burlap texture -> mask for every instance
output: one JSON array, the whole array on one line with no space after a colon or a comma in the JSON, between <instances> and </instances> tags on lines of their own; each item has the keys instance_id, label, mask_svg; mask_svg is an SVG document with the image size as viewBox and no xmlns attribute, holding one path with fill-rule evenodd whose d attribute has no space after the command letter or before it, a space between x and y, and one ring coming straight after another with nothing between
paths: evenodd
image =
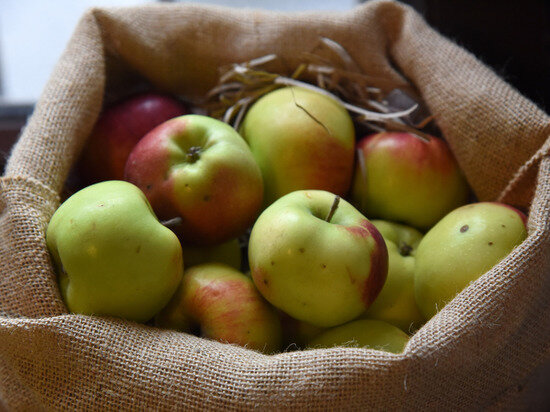
<instances>
[{"instance_id":1,"label":"burlap texture","mask_svg":"<svg viewBox=\"0 0 550 412\"><path fill-rule=\"evenodd\" d=\"M10 410L69 409L105 410L150 409L347 409L352 410L512 408L525 405L522 390L534 369L550 358L550 118L471 55L430 28L412 9L389 1L373 1L346 13L314 12L290 14L190 5L155 5L125 9L94 9L85 14L57 65L12 155L0 184L0 404ZM503 261L469 287L412 337L403 354L396 355L365 349L342 348L285 353L269 356L241 348L119 320L68 314L60 296L44 239L45 227L60 200L59 193L101 109L104 97L142 77L156 86L189 97L199 97L216 82L218 66L275 52L292 66L301 52L312 49L321 35L331 38L346 48L365 73L388 79L397 87L410 83L422 95L453 149L473 189L481 200L503 200L529 211L529 237Z\"/></svg>"}]
</instances>

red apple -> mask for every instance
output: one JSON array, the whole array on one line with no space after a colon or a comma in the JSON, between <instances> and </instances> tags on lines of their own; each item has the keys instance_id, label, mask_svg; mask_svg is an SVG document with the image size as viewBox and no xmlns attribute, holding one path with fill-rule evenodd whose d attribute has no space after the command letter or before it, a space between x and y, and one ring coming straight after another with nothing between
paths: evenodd
<instances>
[{"instance_id":1,"label":"red apple","mask_svg":"<svg viewBox=\"0 0 550 412\"><path fill-rule=\"evenodd\" d=\"M426 229L432 226L449 212L467 201L468 193L467 184L451 151L444 140L434 137L427 142L408 133L385 132L368 136L360 140L357 145L358 154L352 190L352 203L369 218L377 218L404 223L420 229Z\"/></svg>"},{"instance_id":2,"label":"red apple","mask_svg":"<svg viewBox=\"0 0 550 412\"><path fill-rule=\"evenodd\" d=\"M276 310L267 303L256 289L251 279L230 266L219 263L207 263L194 266L185 271L181 284L168 305L157 315L155 322L157 326L189 332L198 328L202 336L223 342L232 343L268 353L277 352L280 348L282 339L281 324Z\"/></svg>"},{"instance_id":3,"label":"red apple","mask_svg":"<svg viewBox=\"0 0 550 412\"><path fill-rule=\"evenodd\" d=\"M84 148L80 162L80 172L85 180L90 183L106 180L122 180L124 176L124 170L127 159L132 149L142 137L155 127L167 120L188 113L185 105L169 95L148 92L138 94L114 104L106 109L100 116Z\"/></svg>"},{"instance_id":4,"label":"red apple","mask_svg":"<svg viewBox=\"0 0 550 412\"><path fill-rule=\"evenodd\" d=\"M221 121L202 115L185 115L168 121L152 130L138 143L129 156L125 173L125 179L141 188L161 221L181 217L181 224L173 228L184 244L212 245L240 236L254 221L262 204L263 186L261 173L247 144L235 130Z\"/></svg>"}]
</instances>

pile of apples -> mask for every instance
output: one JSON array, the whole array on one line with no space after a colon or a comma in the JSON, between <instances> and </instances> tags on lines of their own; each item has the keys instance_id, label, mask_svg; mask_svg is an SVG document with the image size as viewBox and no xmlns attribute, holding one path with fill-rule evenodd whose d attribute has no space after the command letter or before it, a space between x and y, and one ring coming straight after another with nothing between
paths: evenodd
<instances>
[{"instance_id":1,"label":"pile of apples","mask_svg":"<svg viewBox=\"0 0 550 412\"><path fill-rule=\"evenodd\" d=\"M69 311L79 314L113 316L189 333L270 353L292 348L314 348L350 344L394 352L402 352L410 335L463 289L503 258L527 236L525 215L511 206L491 202L470 203L467 183L445 140L434 137L427 142L409 133L383 132L356 139L356 129L348 112L338 101L316 91L288 86L265 94L247 111L239 130L206 115L188 114L188 108L173 97L154 93L139 94L104 110L84 150L78 168L89 184L67 199L52 216L45 238L59 276L60 291Z\"/></svg>"}]
</instances>

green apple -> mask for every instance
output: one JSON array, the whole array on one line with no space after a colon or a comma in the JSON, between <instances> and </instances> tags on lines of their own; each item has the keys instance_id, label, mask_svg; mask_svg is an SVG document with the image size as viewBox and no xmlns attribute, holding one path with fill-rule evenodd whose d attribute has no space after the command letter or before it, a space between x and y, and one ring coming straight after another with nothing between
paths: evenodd
<instances>
[{"instance_id":1,"label":"green apple","mask_svg":"<svg viewBox=\"0 0 550 412\"><path fill-rule=\"evenodd\" d=\"M394 353L401 353L404 349L409 340L409 336L399 328L386 322L378 320L360 319L330 329L322 333L309 342L308 347L312 349L317 348L329 348L337 346L360 347L379 350Z\"/></svg>"},{"instance_id":2,"label":"green apple","mask_svg":"<svg viewBox=\"0 0 550 412\"><path fill-rule=\"evenodd\" d=\"M298 320L293 318L281 311L280 314L283 333L283 339L285 347L290 348L302 348L306 347L307 343L321 333L328 329L326 328L317 326L310 323Z\"/></svg>"},{"instance_id":3,"label":"green apple","mask_svg":"<svg viewBox=\"0 0 550 412\"><path fill-rule=\"evenodd\" d=\"M212 246L184 246L183 249L184 262L186 267L196 266L197 264L215 262L224 263L238 270L241 270L242 259L241 256L241 246L238 238L233 238L235 239Z\"/></svg>"},{"instance_id":4,"label":"green apple","mask_svg":"<svg viewBox=\"0 0 550 412\"><path fill-rule=\"evenodd\" d=\"M467 183L446 141L433 137L428 143L408 133L385 132L367 136L357 143L358 159L356 164L352 190L352 203L363 213L370 218L376 218L399 222L424 230L430 227L453 209L466 203L468 195Z\"/></svg>"},{"instance_id":5,"label":"green apple","mask_svg":"<svg viewBox=\"0 0 550 412\"><path fill-rule=\"evenodd\" d=\"M248 143L253 154L261 169L264 181L264 204L268 205L278 198L295 190L308 189L316 189L325 190L343 196L349 191L353 172L355 132L352 120L346 109L335 100L321 93L298 87L286 87L269 93L259 99L250 109L246 115L240 128L240 133Z\"/></svg>"},{"instance_id":6,"label":"green apple","mask_svg":"<svg viewBox=\"0 0 550 412\"><path fill-rule=\"evenodd\" d=\"M223 342L236 344L267 353L272 353L281 350L282 336L280 320L276 310L263 299L250 278L230 266L220 263L206 263L190 267L185 272L181 283L170 303L156 316L156 326L191 332L198 328L203 337Z\"/></svg>"},{"instance_id":7,"label":"green apple","mask_svg":"<svg viewBox=\"0 0 550 412\"><path fill-rule=\"evenodd\" d=\"M387 275L388 260L387 249L382 237L374 225L350 204L344 200L334 201L339 198L330 192L315 190L305 190L290 193L277 200L262 213L253 226L249 243L249 262L254 283L265 298L275 306L294 318L322 327L334 326L354 319L367 309L381 290Z\"/></svg>"},{"instance_id":8,"label":"green apple","mask_svg":"<svg viewBox=\"0 0 550 412\"><path fill-rule=\"evenodd\" d=\"M143 193L134 185L121 181L106 181L86 187L67 199L54 213L47 228L46 241L59 275L60 290L68 309L74 313L116 316L140 322L149 320L166 305L177 288L183 273L182 248L175 234L158 221Z\"/></svg>"},{"instance_id":9,"label":"green apple","mask_svg":"<svg viewBox=\"0 0 550 412\"><path fill-rule=\"evenodd\" d=\"M259 213L262 204L263 188L261 172L247 144L232 127L216 119L199 115L184 115L164 122L151 131L139 141L130 154L125 169L125 180L135 184L145 193L157 215L163 220L182 218L181 224L173 228L184 244L211 245L226 241L242 234L251 226Z\"/></svg>"},{"instance_id":10,"label":"green apple","mask_svg":"<svg viewBox=\"0 0 550 412\"><path fill-rule=\"evenodd\" d=\"M423 236L417 229L393 222L378 220L371 221L384 237L388 251L389 263L387 279L379 295L362 317L386 321L408 332L415 330L423 323L424 319L417 306L414 293L415 252Z\"/></svg>"},{"instance_id":11,"label":"green apple","mask_svg":"<svg viewBox=\"0 0 550 412\"><path fill-rule=\"evenodd\" d=\"M474 281L498 263L527 237L526 216L520 211L503 203L481 202L463 206L449 213L426 234L419 245L416 254L415 281L415 295L418 306L426 319L431 318L469 284Z\"/></svg>"}]
</instances>

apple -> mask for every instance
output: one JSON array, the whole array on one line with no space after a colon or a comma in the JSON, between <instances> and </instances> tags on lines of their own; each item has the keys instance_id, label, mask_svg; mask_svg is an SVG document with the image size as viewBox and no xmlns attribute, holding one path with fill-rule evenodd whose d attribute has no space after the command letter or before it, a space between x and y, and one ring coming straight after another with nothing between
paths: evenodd
<instances>
[{"instance_id":1,"label":"apple","mask_svg":"<svg viewBox=\"0 0 550 412\"><path fill-rule=\"evenodd\" d=\"M99 118L84 148L79 163L80 173L87 182L93 183L106 180L124 180L124 170L128 156L133 148L142 137L155 127L167 120L187 113L188 111L185 105L170 95L154 92L146 92L134 95L117 102L105 109Z\"/></svg>"},{"instance_id":2,"label":"apple","mask_svg":"<svg viewBox=\"0 0 550 412\"><path fill-rule=\"evenodd\" d=\"M468 196L467 184L452 153L444 140L434 137L426 142L408 133L384 132L365 137L357 143L358 160L356 164L351 195L353 204L368 217L400 222L423 230L429 228L449 212L467 202Z\"/></svg>"},{"instance_id":3,"label":"apple","mask_svg":"<svg viewBox=\"0 0 550 412\"><path fill-rule=\"evenodd\" d=\"M230 266L238 270L241 270L242 261L241 256L241 247L239 239L235 238L226 242L211 246L186 246L183 248L183 252L185 267L189 267L204 263L216 262L228 264Z\"/></svg>"},{"instance_id":4,"label":"apple","mask_svg":"<svg viewBox=\"0 0 550 412\"><path fill-rule=\"evenodd\" d=\"M294 191L282 197L269 206L259 217L252 228L249 244L249 262L254 283L265 298L275 306L292 317L322 327L330 327L352 320L367 309L381 290L387 275L388 259L387 249L382 237L374 225L350 204L329 192L317 190Z\"/></svg>"},{"instance_id":5,"label":"apple","mask_svg":"<svg viewBox=\"0 0 550 412\"><path fill-rule=\"evenodd\" d=\"M182 218L181 224L173 229L185 244L208 245L220 243L240 235L253 223L262 205L263 187L261 172L247 144L235 130L221 121L203 115L185 115L165 122L148 133L135 147L129 156L125 171L125 179L141 188L146 195L159 218L163 220Z\"/></svg>"},{"instance_id":6,"label":"apple","mask_svg":"<svg viewBox=\"0 0 550 412\"><path fill-rule=\"evenodd\" d=\"M115 316L143 323L150 319L168 303L182 278L183 269L182 250L178 238L158 221L143 193L134 185L121 181L106 181L89 186L75 193L58 208L49 222L46 233L46 242L58 272L60 291L69 310L74 313Z\"/></svg>"},{"instance_id":7,"label":"apple","mask_svg":"<svg viewBox=\"0 0 550 412\"><path fill-rule=\"evenodd\" d=\"M298 320L291 317L280 310L281 326L282 324L284 346L288 348L296 347L299 348L305 348L308 342L327 329L327 328L316 326L310 323Z\"/></svg>"},{"instance_id":8,"label":"apple","mask_svg":"<svg viewBox=\"0 0 550 412\"><path fill-rule=\"evenodd\" d=\"M467 204L449 213L428 232L424 236L417 249L415 272L415 295L418 306L426 319L430 319L470 283L474 281L497 264L527 237L526 218L522 212L506 204L489 202Z\"/></svg>"},{"instance_id":9,"label":"apple","mask_svg":"<svg viewBox=\"0 0 550 412\"><path fill-rule=\"evenodd\" d=\"M189 332L199 327L201 336L223 342L236 344L267 353L272 353L280 350L282 339L281 324L276 310L267 303L256 289L251 279L230 266L219 263L206 263L190 267L185 271L182 281L172 300L157 316L155 320L157 326Z\"/></svg>"},{"instance_id":10,"label":"apple","mask_svg":"<svg viewBox=\"0 0 550 412\"><path fill-rule=\"evenodd\" d=\"M360 319L330 329L322 333L309 342L309 349L322 348L329 348L339 346L356 347L360 347L379 350L394 353L401 353L404 349L409 340L409 336L399 328L386 322L378 320Z\"/></svg>"},{"instance_id":11,"label":"apple","mask_svg":"<svg viewBox=\"0 0 550 412\"><path fill-rule=\"evenodd\" d=\"M417 306L414 291L414 281L415 259L416 250L422 238L422 233L411 227L392 222L377 220L371 220L372 224L379 230L385 240L388 251L389 262L387 279L379 295L362 317L373 319L383 320L400 328L406 332L410 332L420 327L424 320L423 316Z\"/></svg>"},{"instance_id":12,"label":"apple","mask_svg":"<svg viewBox=\"0 0 550 412\"><path fill-rule=\"evenodd\" d=\"M265 186L264 203L268 205L278 198L295 190L308 189L325 190L343 196L349 191L353 172L355 133L352 119L344 107L332 98L317 92L297 87L285 87L262 96L248 111L240 128L241 135L246 139L262 171Z\"/></svg>"}]
</instances>

